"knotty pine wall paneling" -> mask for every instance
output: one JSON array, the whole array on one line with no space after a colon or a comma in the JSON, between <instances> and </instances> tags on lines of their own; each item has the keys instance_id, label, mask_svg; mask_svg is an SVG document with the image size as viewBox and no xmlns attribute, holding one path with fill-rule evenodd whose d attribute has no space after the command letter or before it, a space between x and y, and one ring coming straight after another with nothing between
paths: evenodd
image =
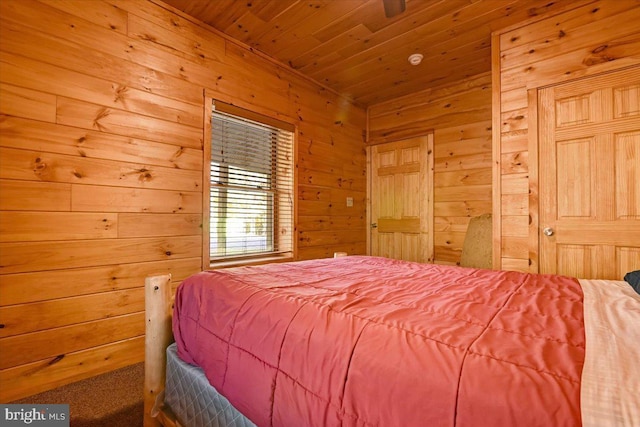
<instances>
[{"instance_id":1,"label":"knotty pine wall paneling","mask_svg":"<svg viewBox=\"0 0 640 427\"><path fill-rule=\"evenodd\" d=\"M0 2L0 325L0 401L6 402L143 360L144 345L144 277L152 273L172 272L174 284L202 268L202 234L203 106L205 89L223 101L272 116L294 118L298 128L297 259L331 256L334 251L365 254L366 157L363 140L366 112L325 88L227 38L156 0L94 0L88 8L85 0L5 0ZM354 197L354 207L346 208L346 197Z\"/></svg>"},{"instance_id":2,"label":"knotty pine wall paneling","mask_svg":"<svg viewBox=\"0 0 640 427\"><path fill-rule=\"evenodd\" d=\"M456 84L431 88L413 95L370 106L368 112L368 144L375 144L412 137L430 132L434 134L434 263L455 265L459 263L466 230L471 217L492 211L491 196L492 187L491 132L491 73L484 73L464 80Z\"/></svg>"},{"instance_id":3,"label":"knotty pine wall paneling","mask_svg":"<svg viewBox=\"0 0 640 427\"><path fill-rule=\"evenodd\" d=\"M494 97L493 114L495 131L493 135L495 189L493 198L494 224L494 267L503 269L538 272L538 200L537 169L537 153L530 149L530 129L536 118L535 104L536 88L547 86L622 68L640 63L640 2L635 0L578 2L560 14L504 29L493 34L492 50L494 55L492 68Z\"/></svg>"}]
</instances>

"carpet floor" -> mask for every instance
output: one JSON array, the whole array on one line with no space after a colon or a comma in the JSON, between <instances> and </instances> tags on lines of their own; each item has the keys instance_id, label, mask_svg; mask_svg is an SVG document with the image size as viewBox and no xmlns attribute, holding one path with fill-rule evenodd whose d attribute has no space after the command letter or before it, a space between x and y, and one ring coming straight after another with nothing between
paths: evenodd
<instances>
[{"instance_id":1,"label":"carpet floor","mask_svg":"<svg viewBox=\"0 0 640 427\"><path fill-rule=\"evenodd\" d=\"M143 401L144 367L143 362L70 384L16 401L11 403L34 404L69 404L71 427L141 427L143 423Z\"/></svg>"}]
</instances>

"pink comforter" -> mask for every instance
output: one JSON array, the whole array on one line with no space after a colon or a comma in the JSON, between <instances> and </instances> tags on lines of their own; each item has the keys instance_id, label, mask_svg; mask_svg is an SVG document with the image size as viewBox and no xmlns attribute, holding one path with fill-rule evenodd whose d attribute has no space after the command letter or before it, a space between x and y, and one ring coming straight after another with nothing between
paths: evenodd
<instances>
[{"instance_id":1,"label":"pink comforter","mask_svg":"<svg viewBox=\"0 0 640 427\"><path fill-rule=\"evenodd\" d=\"M472 269L403 262L383 258L351 256L347 257L201 272L186 280L177 290L173 329L181 359L203 368L211 384L258 426L534 426L580 426L580 381L585 349L581 287L574 278Z\"/></svg>"}]
</instances>

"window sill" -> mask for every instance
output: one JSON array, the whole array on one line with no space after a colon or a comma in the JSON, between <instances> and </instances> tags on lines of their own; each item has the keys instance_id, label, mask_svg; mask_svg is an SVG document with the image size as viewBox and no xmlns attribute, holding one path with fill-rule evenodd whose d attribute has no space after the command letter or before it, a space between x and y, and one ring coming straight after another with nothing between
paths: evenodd
<instances>
[{"instance_id":1,"label":"window sill","mask_svg":"<svg viewBox=\"0 0 640 427\"><path fill-rule=\"evenodd\" d=\"M287 254L275 255L263 257L249 258L210 262L209 269L218 269L234 267L259 265L263 264L281 262L289 262L294 260L292 253Z\"/></svg>"}]
</instances>

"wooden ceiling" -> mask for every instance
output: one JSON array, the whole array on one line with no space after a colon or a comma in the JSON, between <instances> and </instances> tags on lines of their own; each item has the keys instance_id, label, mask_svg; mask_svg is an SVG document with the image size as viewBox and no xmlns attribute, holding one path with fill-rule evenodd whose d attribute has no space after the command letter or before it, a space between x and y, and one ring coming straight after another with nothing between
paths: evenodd
<instances>
[{"instance_id":1,"label":"wooden ceiling","mask_svg":"<svg viewBox=\"0 0 640 427\"><path fill-rule=\"evenodd\" d=\"M385 17L383 0L163 0L164 2L291 67L364 106L370 105L432 87L455 82L491 70L490 39L492 31L565 6L577 0L406 0L406 11L392 18ZM407 60L412 53L424 54L423 63L413 67Z\"/></svg>"}]
</instances>

